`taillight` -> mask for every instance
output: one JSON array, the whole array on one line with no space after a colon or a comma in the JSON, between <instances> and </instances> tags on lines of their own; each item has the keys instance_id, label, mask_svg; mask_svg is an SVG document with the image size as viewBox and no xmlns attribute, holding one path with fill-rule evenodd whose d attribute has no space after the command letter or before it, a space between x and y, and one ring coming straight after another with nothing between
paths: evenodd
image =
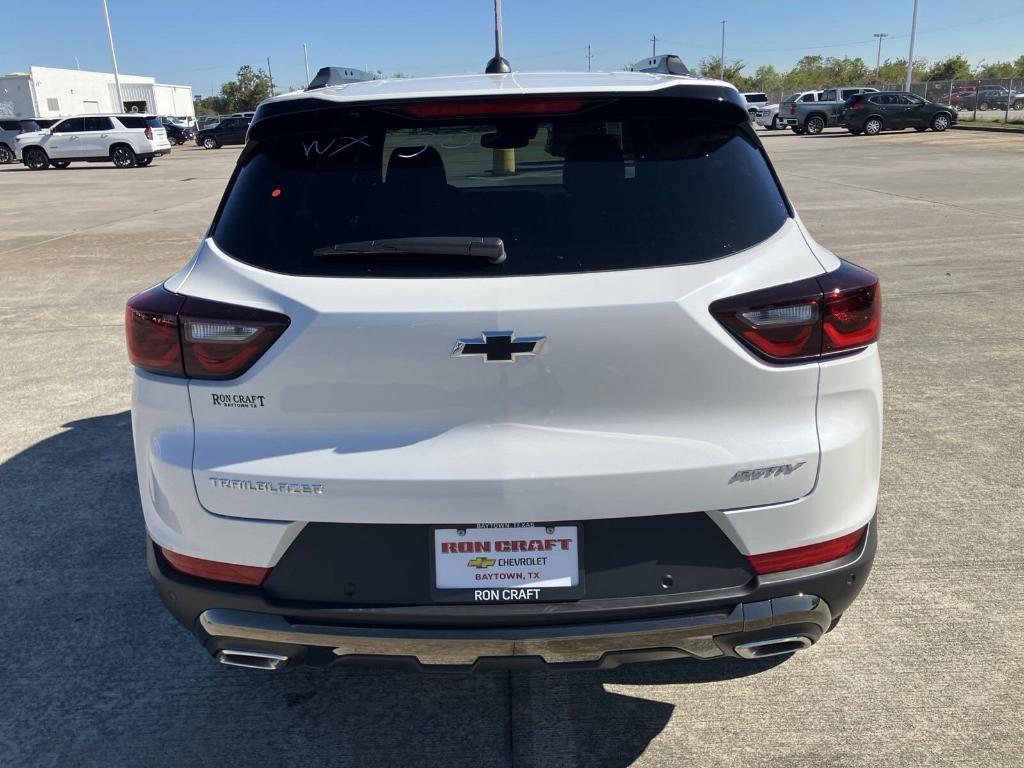
<instances>
[{"instance_id":1,"label":"taillight","mask_svg":"<svg viewBox=\"0 0 1024 768\"><path fill-rule=\"evenodd\" d=\"M173 294L159 285L131 298L126 305L126 331L129 360L135 366L154 373L200 379L228 379L238 377L250 368L270 347L289 325L290 319L285 315L269 311Z\"/></svg>"},{"instance_id":2,"label":"taillight","mask_svg":"<svg viewBox=\"0 0 1024 768\"><path fill-rule=\"evenodd\" d=\"M201 578L252 586L260 586L273 568L249 566L202 559L180 554L164 548L158 547L165 560L176 570L183 573Z\"/></svg>"},{"instance_id":3,"label":"taillight","mask_svg":"<svg viewBox=\"0 0 1024 768\"><path fill-rule=\"evenodd\" d=\"M878 340L880 331L881 303L878 277L871 272L843 260L839 269L821 276L719 300L711 304L710 311L723 326L755 353L772 362L800 362L858 350Z\"/></svg>"},{"instance_id":4,"label":"taillight","mask_svg":"<svg viewBox=\"0 0 1024 768\"><path fill-rule=\"evenodd\" d=\"M866 531L865 527L843 536L820 543L757 555L747 555L746 559L756 574L761 575L774 573L812 566L832 561L848 555L860 544Z\"/></svg>"},{"instance_id":5,"label":"taillight","mask_svg":"<svg viewBox=\"0 0 1024 768\"><path fill-rule=\"evenodd\" d=\"M857 109L865 107L865 102L861 100L857 100L849 104L847 108L852 109Z\"/></svg>"},{"instance_id":6,"label":"taillight","mask_svg":"<svg viewBox=\"0 0 1024 768\"><path fill-rule=\"evenodd\" d=\"M145 137L150 140L152 140L154 135L153 132L152 128L147 126L145 129Z\"/></svg>"}]
</instances>

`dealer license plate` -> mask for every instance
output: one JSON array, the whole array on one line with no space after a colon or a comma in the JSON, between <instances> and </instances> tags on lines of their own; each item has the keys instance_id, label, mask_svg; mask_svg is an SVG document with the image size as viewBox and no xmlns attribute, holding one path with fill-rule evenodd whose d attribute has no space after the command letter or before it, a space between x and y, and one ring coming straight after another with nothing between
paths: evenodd
<instances>
[{"instance_id":1,"label":"dealer license plate","mask_svg":"<svg viewBox=\"0 0 1024 768\"><path fill-rule=\"evenodd\" d=\"M434 594L440 599L460 599L488 602L508 602L553 599L567 599L580 596L582 586L580 575L580 537L578 526L511 525L500 527L435 528L433 532Z\"/></svg>"}]
</instances>

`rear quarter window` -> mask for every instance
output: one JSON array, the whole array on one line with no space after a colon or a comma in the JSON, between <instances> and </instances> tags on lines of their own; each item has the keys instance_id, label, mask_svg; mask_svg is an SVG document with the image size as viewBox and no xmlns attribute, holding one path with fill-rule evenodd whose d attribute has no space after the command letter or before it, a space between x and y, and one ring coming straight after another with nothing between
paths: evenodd
<instances>
[{"instance_id":1,"label":"rear quarter window","mask_svg":"<svg viewBox=\"0 0 1024 768\"><path fill-rule=\"evenodd\" d=\"M247 152L226 194L212 233L215 243L233 258L263 269L289 274L349 277L441 277L538 275L654 267L706 261L741 251L770 237L789 217L787 205L758 143L740 125L704 120L636 116L614 106L579 117L424 123L382 113L364 114L335 130L259 139ZM388 238L445 236L501 237L508 255L504 264L455 257L378 255L318 257L312 251L326 246ZM514 173L507 173L491 148L495 134L513 144Z\"/></svg>"}]
</instances>

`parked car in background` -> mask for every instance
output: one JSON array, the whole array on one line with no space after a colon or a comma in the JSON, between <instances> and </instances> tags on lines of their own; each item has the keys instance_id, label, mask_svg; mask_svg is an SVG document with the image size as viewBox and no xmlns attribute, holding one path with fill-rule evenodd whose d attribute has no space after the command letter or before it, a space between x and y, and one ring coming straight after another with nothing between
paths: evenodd
<instances>
[{"instance_id":1,"label":"parked car in background","mask_svg":"<svg viewBox=\"0 0 1024 768\"><path fill-rule=\"evenodd\" d=\"M866 92L877 93L879 89L859 86L844 86L823 89L814 102L797 101L792 104L787 119L787 124L797 133L820 134L825 128L837 126L846 101L851 96Z\"/></svg>"},{"instance_id":2,"label":"parked car in background","mask_svg":"<svg viewBox=\"0 0 1024 768\"><path fill-rule=\"evenodd\" d=\"M246 135L251 119L243 117L228 117L213 125L198 131L195 139L197 144L207 149L215 149L225 145L244 144L246 140Z\"/></svg>"},{"instance_id":3,"label":"parked car in background","mask_svg":"<svg viewBox=\"0 0 1024 768\"><path fill-rule=\"evenodd\" d=\"M61 119L51 127L21 134L16 137L17 153L25 165L32 170L43 170L51 166L62 169L74 162L111 162L119 168L143 167L149 165L155 157L170 153L170 144L159 118L153 115L133 113L128 114L94 115L78 116Z\"/></svg>"},{"instance_id":4,"label":"parked car in background","mask_svg":"<svg viewBox=\"0 0 1024 768\"><path fill-rule=\"evenodd\" d=\"M194 127L165 120L162 124L167 134L168 140L173 144L182 145L188 141L194 141L198 133Z\"/></svg>"},{"instance_id":5,"label":"parked car in background","mask_svg":"<svg viewBox=\"0 0 1024 768\"><path fill-rule=\"evenodd\" d=\"M197 131L205 129L217 124L224 118L219 115L205 115L197 118L196 123Z\"/></svg>"},{"instance_id":6,"label":"parked car in background","mask_svg":"<svg viewBox=\"0 0 1024 768\"><path fill-rule=\"evenodd\" d=\"M777 114L778 120L778 127L782 128L789 127L796 133L803 133L803 126L797 123L796 107L797 103L807 103L819 101L822 91L806 91L791 94L780 102Z\"/></svg>"},{"instance_id":7,"label":"parked car in background","mask_svg":"<svg viewBox=\"0 0 1024 768\"><path fill-rule=\"evenodd\" d=\"M754 119L756 123L770 130L780 129L786 127L783 115L783 109L788 113L797 101L810 102L817 101L820 91L808 91L791 94L778 104L769 104L758 109Z\"/></svg>"},{"instance_id":8,"label":"parked car in background","mask_svg":"<svg viewBox=\"0 0 1024 768\"><path fill-rule=\"evenodd\" d=\"M958 119L956 110L948 106L929 101L909 92L885 92L870 94L859 94L849 97L840 118L840 124L846 126L852 134L875 135L883 131L913 128L922 131L929 129L940 132L944 131Z\"/></svg>"},{"instance_id":9,"label":"parked car in background","mask_svg":"<svg viewBox=\"0 0 1024 768\"><path fill-rule=\"evenodd\" d=\"M957 106L962 110L972 110L976 108L980 111L995 110L1006 110L1008 106L1015 110L1024 109L1024 93L1013 92L1002 86L981 86L976 91L966 92L960 95Z\"/></svg>"},{"instance_id":10,"label":"parked car in background","mask_svg":"<svg viewBox=\"0 0 1024 768\"><path fill-rule=\"evenodd\" d=\"M748 105L748 113L752 121L754 120L757 110L769 102L767 94L760 92L751 92L749 93L742 93L743 97Z\"/></svg>"}]
</instances>

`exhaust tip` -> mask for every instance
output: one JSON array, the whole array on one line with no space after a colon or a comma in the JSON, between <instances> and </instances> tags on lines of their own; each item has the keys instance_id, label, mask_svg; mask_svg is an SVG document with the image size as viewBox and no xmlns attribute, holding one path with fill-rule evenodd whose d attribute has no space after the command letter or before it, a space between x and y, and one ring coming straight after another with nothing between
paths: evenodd
<instances>
[{"instance_id":1,"label":"exhaust tip","mask_svg":"<svg viewBox=\"0 0 1024 768\"><path fill-rule=\"evenodd\" d=\"M229 666L266 670L277 670L286 666L289 661L288 657L280 654L243 650L224 649L217 652L216 658L219 663Z\"/></svg>"},{"instance_id":2,"label":"exhaust tip","mask_svg":"<svg viewBox=\"0 0 1024 768\"><path fill-rule=\"evenodd\" d=\"M759 659L774 656L791 654L810 647L813 643L811 639L805 636L794 636L742 643L735 646L735 653L742 658L749 659Z\"/></svg>"}]
</instances>

